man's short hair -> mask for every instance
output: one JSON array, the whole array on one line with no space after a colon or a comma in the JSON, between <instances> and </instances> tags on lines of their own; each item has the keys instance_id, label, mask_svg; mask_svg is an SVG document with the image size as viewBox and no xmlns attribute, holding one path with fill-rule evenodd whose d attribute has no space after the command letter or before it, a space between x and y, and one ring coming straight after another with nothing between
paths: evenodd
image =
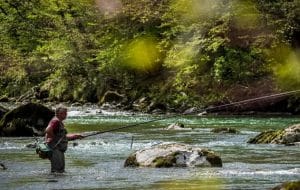
<instances>
[{"instance_id":1,"label":"man's short hair","mask_svg":"<svg viewBox=\"0 0 300 190\"><path fill-rule=\"evenodd\" d=\"M55 111L55 115L58 115L60 113L67 112L67 108L63 105L58 105L60 106L56 107Z\"/></svg>"}]
</instances>

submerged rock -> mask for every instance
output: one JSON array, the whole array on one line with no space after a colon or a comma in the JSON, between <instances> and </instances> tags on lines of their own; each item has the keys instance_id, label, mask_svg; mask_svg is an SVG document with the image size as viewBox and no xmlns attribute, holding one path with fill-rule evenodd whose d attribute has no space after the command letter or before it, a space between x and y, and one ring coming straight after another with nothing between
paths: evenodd
<instances>
[{"instance_id":1,"label":"submerged rock","mask_svg":"<svg viewBox=\"0 0 300 190\"><path fill-rule=\"evenodd\" d=\"M204 166L213 167L222 167L222 162L221 158L214 153L214 152L207 149L204 149L183 144L171 143L173 144L165 144L165 143L150 147L145 149L139 150L131 154L126 160L124 166L127 167L139 167L137 166L146 167L200 167Z\"/></svg>"},{"instance_id":2,"label":"submerged rock","mask_svg":"<svg viewBox=\"0 0 300 190\"><path fill-rule=\"evenodd\" d=\"M238 130L234 129L235 128L222 127L220 128L215 128L211 130L211 132L216 133L230 133L234 134L238 133Z\"/></svg>"},{"instance_id":3,"label":"submerged rock","mask_svg":"<svg viewBox=\"0 0 300 190\"><path fill-rule=\"evenodd\" d=\"M3 136L42 136L46 127L47 127L48 123L54 115L54 111L53 111L46 107L40 104L32 103L27 103L29 104L22 105L6 113L3 117L0 122L0 135Z\"/></svg>"},{"instance_id":4,"label":"submerged rock","mask_svg":"<svg viewBox=\"0 0 300 190\"><path fill-rule=\"evenodd\" d=\"M300 181L293 181L291 182L284 182L284 183L273 188L272 190L300 190Z\"/></svg>"},{"instance_id":5,"label":"submerged rock","mask_svg":"<svg viewBox=\"0 0 300 190\"><path fill-rule=\"evenodd\" d=\"M3 163L0 163L1 168L4 170L8 169L7 168Z\"/></svg>"},{"instance_id":6,"label":"submerged rock","mask_svg":"<svg viewBox=\"0 0 300 190\"><path fill-rule=\"evenodd\" d=\"M288 145L291 144L298 144L296 143L300 142L300 124L295 124L297 125L293 125L285 129L275 130L271 130L265 131L261 133L255 137L249 140L248 143L256 144L265 143L284 144Z\"/></svg>"},{"instance_id":7,"label":"submerged rock","mask_svg":"<svg viewBox=\"0 0 300 190\"><path fill-rule=\"evenodd\" d=\"M170 125L166 128L164 129L169 130L191 130L191 128L185 128L184 124L176 122L177 123L174 123Z\"/></svg>"},{"instance_id":8,"label":"submerged rock","mask_svg":"<svg viewBox=\"0 0 300 190\"><path fill-rule=\"evenodd\" d=\"M37 144L35 143L28 143L30 144L26 144L25 147L28 148L36 148L37 146Z\"/></svg>"}]
</instances>

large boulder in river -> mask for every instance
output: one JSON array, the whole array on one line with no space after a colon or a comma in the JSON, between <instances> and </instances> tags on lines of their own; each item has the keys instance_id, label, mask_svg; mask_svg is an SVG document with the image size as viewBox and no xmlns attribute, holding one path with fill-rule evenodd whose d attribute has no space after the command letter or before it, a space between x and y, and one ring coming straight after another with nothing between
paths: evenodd
<instances>
[{"instance_id":1,"label":"large boulder in river","mask_svg":"<svg viewBox=\"0 0 300 190\"><path fill-rule=\"evenodd\" d=\"M139 150L131 154L126 160L124 166L127 167L139 167L137 166L144 167L200 167L204 166L215 167L222 167L222 162L221 158L212 151L208 150L209 149L204 149L183 144L171 143L165 143L159 144L145 149Z\"/></svg>"},{"instance_id":2,"label":"large boulder in river","mask_svg":"<svg viewBox=\"0 0 300 190\"><path fill-rule=\"evenodd\" d=\"M288 145L300 142L300 124L295 124L297 125L293 125L285 129L275 130L271 130L265 131L256 136L248 141L248 143L256 144L265 143L284 144Z\"/></svg>"},{"instance_id":3,"label":"large boulder in river","mask_svg":"<svg viewBox=\"0 0 300 190\"><path fill-rule=\"evenodd\" d=\"M54 115L54 111L40 104L31 103L27 103L29 104L22 105L6 113L3 117L0 122L0 135L3 136L39 136L43 135L44 131L48 124L48 123Z\"/></svg>"}]
</instances>

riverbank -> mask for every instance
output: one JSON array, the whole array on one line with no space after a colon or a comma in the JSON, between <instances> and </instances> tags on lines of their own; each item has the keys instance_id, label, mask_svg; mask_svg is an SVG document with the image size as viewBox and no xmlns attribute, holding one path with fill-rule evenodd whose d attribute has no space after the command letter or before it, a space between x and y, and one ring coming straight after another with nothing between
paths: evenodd
<instances>
[{"instance_id":1,"label":"riverbank","mask_svg":"<svg viewBox=\"0 0 300 190\"><path fill-rule=\"evenodd\" d=\"M271 106L269 110L266 107L262 110L258 108L255 110L240 109L238 105L226 105L228 104L206 107L208 108L199 108L193 107L185 110L181 110L167 109L168 110L156 109L151 111L147 110L138 110L133 108L129 109L130 106L126 106L118 104L114 104L106 103L101 105L93 103L82 103L74 102L76 103L66 102L48 102L36 101L39 103L53 110L59 105L61 104L67 107L69 116L73 116L86 115L84 116L93 115L139 115L143 114L166 115L176 114L189 115L196 115L200 116L204 115L217 116L215 115L232 116L276 116L287 116L300 115L298 112L293 112L285 110L275 109ZM0 106L6 110L11 110L28 103L29 102L0 102Z\"/></svg>"}]
</instances>

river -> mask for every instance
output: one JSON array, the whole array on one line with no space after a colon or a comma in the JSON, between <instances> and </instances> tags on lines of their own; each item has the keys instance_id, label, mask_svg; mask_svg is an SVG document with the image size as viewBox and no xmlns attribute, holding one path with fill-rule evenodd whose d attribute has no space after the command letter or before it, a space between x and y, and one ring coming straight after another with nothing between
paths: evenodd
<instances>
[{"instance_id":1,"label":"river","mask_svg":"<svg viewBox=\"0 0 300 190\"><path fill-rule=\"evenodd\" d=\"M267 129L280 129L296 123L300 123L300 117L286 117L212 116L181 116L153 122L112 132L105 133L79 140L70 143L66 155L66 174L50 174L50 164L48 160L39 159L33 148L27 148L25 145L34 141L34 138L12 138L4 137L0 138L0 162L7 166L6 170L0 169L0 189L32 189L36 190L45 189L121 189L125 190L140 189L150 190L183 189L211 190L232 189L269 189L283 182L300 179L300 146L289 146L269 144L246 144L248 139ZM163 142L178 142L208 148L214 151L221 156L223 163L223 168L123 168L124 162L128 155L136 150L154 145ZM135 124L165 117L161 115L126 114L122 113L106 114L101 113L89 114L83 114L72 112L65 123L70 133L79 132L103 131L118 127ZM210 130L220 127L231 127L239 130L239 134L215 134ZM191 130L169 131L163 129L174 122L181 122Z\"/></svg>"}]
</instances>

